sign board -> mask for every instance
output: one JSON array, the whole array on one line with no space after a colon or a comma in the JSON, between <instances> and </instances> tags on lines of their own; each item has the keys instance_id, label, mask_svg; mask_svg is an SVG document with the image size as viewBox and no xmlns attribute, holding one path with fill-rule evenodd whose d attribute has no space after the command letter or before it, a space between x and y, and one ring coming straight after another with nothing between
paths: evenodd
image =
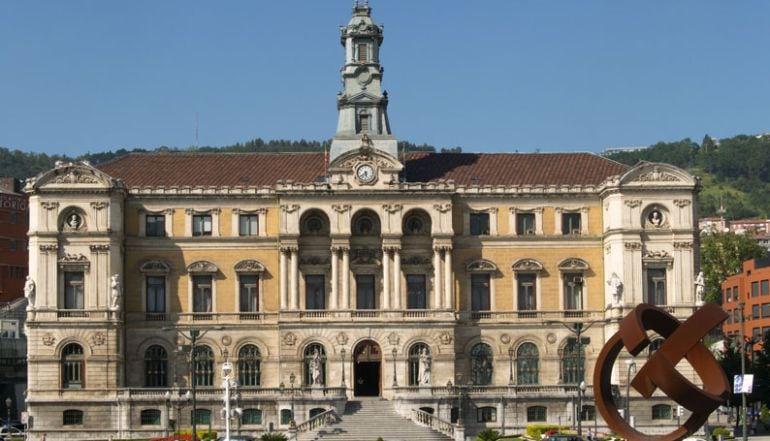
<instances>
[{"instance_id":1,"label":"sign board","mask_svg":"<svg viewBox=\"0 0 770 441\"><path fill-rule=\"evenodd\" d=\"M738 375L734 375L734 384L733 393L736 394L746 393L748 394L752 393L753 387L753 374L747 374L744 376Z\"/></svg>"}]
</instances>

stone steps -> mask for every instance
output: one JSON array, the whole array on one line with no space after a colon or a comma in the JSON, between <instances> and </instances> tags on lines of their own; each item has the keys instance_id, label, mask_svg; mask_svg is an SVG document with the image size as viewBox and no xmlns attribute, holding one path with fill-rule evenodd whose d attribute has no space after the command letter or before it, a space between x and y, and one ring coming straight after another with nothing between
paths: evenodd
<instances>
[{"instance_id":1,"label":"stone steps","mask_svg":"<svg viewBox=\"0 0 770 441\"><path fill-rule=\"evenodd\" d=\"M298 441L376 441L380 436L385 441L448 441L452 440L445 435L431 429L419 425L395 412L390 402L378 399L365 399L356 401L347 401L344 415L341 415L340 421L312 432L303 433L298 435Z\"/></svg>"}]
</instances>

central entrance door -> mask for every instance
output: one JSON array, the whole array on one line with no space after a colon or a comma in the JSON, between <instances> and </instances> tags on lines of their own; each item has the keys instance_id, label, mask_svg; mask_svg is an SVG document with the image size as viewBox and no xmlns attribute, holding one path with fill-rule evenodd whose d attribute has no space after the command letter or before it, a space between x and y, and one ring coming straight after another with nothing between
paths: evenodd
<instances>
[{"instance_id":1,"label":"central entrance door","mask_svg":"<svg viewBox=\"0 0 770 441\"><path fill-rule=\"evenodd\" d=\"M357 345L354 351L354 382L355 380L354 393L357 396L380 396L381 388L381 374L382 354L379 345L371 340L361 342Z\"/></svg>"}]
</instances>

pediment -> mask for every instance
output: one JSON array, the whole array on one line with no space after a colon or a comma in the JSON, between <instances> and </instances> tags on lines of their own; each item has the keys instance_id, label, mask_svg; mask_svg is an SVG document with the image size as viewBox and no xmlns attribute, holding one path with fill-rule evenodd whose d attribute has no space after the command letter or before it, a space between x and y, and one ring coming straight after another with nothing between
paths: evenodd
<instances>
[{"instance_id":1,"label":"pediment","mask_svg":"<svg viewBox=\"0 0 770 441\"><path fill-rule=\"evenodd\" d=\"M544 265L540 262L534 259L525 258L519 260L512 265L512 270L515 272L519 271L526 272L539 272L544 270Z\"/></svg>"},{"instance_id":2,"label":"pediment","mask_svg":"<svg viewBox=\"0 0 770 441\"><path fill-rule=\"evenodd\" d=\"M394 157L387 153L375 148L374 143L366 137L361 142L361 147L357 149L347 151L334 159L329 166L330 173L337 172L341 172L345 173L350 171L358 164L364 162L368 162L376 164L378 168L394 172L399 172L403 169L403 165Z\"/></svg>"},{"instance_id":3,"label":"pediment","mask_svg":"<svg viewBox=\"0 0 770 441\"><path fill-rule=\"evenodd\" d=\"M188 273L216 273L219 271L218 267L214 264L208 261L202 261L197 261L192 263L186 268Z\"/></svg>"},{"instance_id":4,"label":"pediment","mask_svg":"<svg viewBox=\"0 0 770 441\"><path fill-rule=\"evenodd\" d=\"M659 163L641 162L623 175L620 179L620 186L678 186L684 185L687 186L693 186L697 185L697 179L686 171L672 165L663 163Z\"/></svg>"},{"instance_id":5,"label":"pediment","mask_svg":"<svg viewBox=\"0 0 770 441\"><path fill-rule=\"evenodd\" d=\"M472 260L466 263L466 271L471 272L497 272L498 268L496 264L490 260L484 259L475 259L477 260Z\"/></svg>"},{"instance_id":6,"label":"pediment","mask_svg":"<svg viewBox=\"0 0 770 441\"><path fill-rule=\"evenodd\" d=\"M57 162L56 167L27 180L24 190L29 193L33 193L42 189L76 189L80 188L89 189L125 189L123 182L97 169L86 162L70 163Z\"/></svg>"},{"instance_id":7,"label":"pediment","mask_svg":"<svg viewBox=\"0 0 770 441\"><path fill-rule=\"evenodd\" d=\"M376 103L382 100L381 96L374 95L364 91L348 97L346 101L349 103Z\"/></svg>"}]
</instances>

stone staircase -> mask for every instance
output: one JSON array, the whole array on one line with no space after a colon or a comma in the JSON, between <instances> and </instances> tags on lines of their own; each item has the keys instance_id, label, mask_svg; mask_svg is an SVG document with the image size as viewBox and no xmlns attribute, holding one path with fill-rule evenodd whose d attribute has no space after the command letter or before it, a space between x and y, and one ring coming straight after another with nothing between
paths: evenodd
<instances>
[{"instance_id":1,"label":"stone staircase","mask_svg":"<svg viewBox=\"0 0 770 441\"><path fill-rule=\"evenodd\" d=\"M391 402L376 398L374 399L362 399L347 402L344 413L338 422L321 428L315 431L298 434L298 441L315 441L319 440L340 441L376 441L379 436L386 441L451 441L450 437L426 427L421 426L396 413Z\"/></svg>"}]
</instances>

